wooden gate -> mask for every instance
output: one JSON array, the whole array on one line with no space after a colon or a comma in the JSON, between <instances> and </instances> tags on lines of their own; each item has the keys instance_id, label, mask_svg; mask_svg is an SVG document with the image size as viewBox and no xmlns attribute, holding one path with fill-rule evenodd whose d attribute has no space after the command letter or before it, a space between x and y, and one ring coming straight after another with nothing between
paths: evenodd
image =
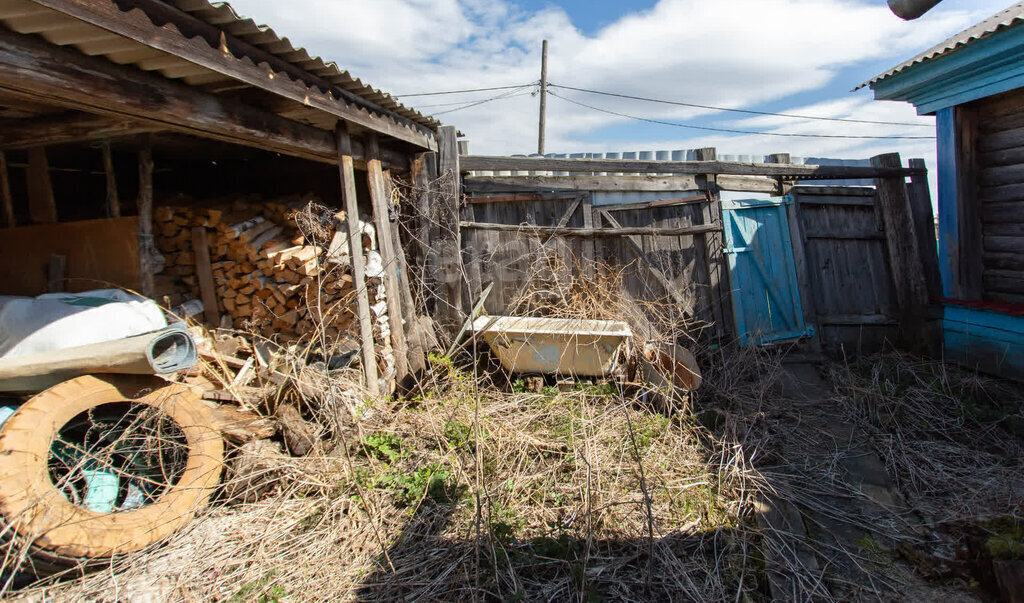
<instances>
[{"instance_id":1,"label":"wooden gate","mask_svg":"<svg viewBox=\"0 0 1024 603\"><path fill-rule=\"evenodd\" d=\"M728 263L733 295L733 307L737 332L741 346L756 345L794 339L813 334L813 327L805 324L786 207L792 204L792 196L762 200L723 202L723 215Z\"/></svg>"}]
</instances>

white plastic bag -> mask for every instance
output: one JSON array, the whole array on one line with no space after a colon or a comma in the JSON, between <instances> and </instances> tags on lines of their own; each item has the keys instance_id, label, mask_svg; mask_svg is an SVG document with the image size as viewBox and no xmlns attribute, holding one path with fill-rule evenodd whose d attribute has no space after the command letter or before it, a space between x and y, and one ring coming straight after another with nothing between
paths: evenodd
<instances>
[{"instance_id":1,"label":"white plastic bag","mask_svg":"<svg viewBox=\"0 0 1024 603\"><path fill-rule=\"evenodd\" d=\"M73 294L66 293L48 294L34 298L0 296L0 358L11 358L120 339L167 328L167 321L161 309L154 301L119 290L109 289Z\"/></svg>"}]
</instances>

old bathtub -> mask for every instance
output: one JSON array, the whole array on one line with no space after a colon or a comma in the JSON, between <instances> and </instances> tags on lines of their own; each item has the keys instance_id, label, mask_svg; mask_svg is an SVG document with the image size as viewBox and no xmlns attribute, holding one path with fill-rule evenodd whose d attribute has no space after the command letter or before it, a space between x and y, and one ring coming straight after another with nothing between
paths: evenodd
<instances>
[{"instance_id":1,"label":"old bathtub","mask_svg":"<svg viewBox=\"0 0 1024 603\"><path fill-rule=\"evenodd\" d=\"M472 329L481 336L508 371L514 373L558 374L572 376L598 377L607 375L615 369L622 344L632 335L629 325L622 322L593 320L502 316L486 316L475 319Z\"/></svg>"}]
</instances>

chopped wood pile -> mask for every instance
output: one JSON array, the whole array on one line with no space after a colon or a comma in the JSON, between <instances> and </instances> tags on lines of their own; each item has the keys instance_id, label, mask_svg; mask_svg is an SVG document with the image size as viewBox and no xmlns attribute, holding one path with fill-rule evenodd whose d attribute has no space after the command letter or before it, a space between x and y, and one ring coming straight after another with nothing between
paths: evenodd
<instances>
[{"instance_id":1,"label":"chopped wood pile","mask_svg":"<svg viewBox=\"0 0 1024 603\"><path fill-rule=\"evenodd\" d=\"M317 198L308 195L251 204L241 201L211 207L159 206L154 212L154 233L156 245L167 261L164 273L157 276L158 297L173 308L190 299L204 299L202 272L207 269L212 278L213 296L222 315L221 326L245 330L287 345L315 332L330 342L359 339L358 322L355 315L355 293L350 267L350 251L344 211L326 210ZM374 225L360 220L366 264L367 285L374 322L374 337L382 363L380 374L387 375L395 365L391 346L382 260L378 252ZM209 264L194 248L197 229L204 229L209 253Z\"/></svg>"}]
</instances>

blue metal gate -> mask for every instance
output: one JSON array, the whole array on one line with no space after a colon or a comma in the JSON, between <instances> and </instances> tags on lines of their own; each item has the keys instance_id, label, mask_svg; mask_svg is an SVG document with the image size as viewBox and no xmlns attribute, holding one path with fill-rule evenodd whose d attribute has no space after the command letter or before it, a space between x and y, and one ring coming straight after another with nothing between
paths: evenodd
<instances>
[{"instance_id":1,"label":"blue metal gate","mask_svg":"<svg viewBox=\"0 0 1024 603\"><path fill-rule=\"evenodd\" d=\"M792 197L779 198L723 202L723 218L733 303L737 331L742 346L757 345L797 338L813 334L813 328L804 322L786 206L792 203Z\"/></svg>"}]
</instances>

